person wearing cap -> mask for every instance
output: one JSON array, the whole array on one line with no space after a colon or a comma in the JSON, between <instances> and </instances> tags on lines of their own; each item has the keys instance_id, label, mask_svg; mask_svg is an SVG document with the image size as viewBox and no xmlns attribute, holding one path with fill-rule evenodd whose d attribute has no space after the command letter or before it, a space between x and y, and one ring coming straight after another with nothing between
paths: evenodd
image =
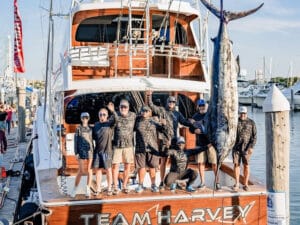
<instances>
[{"instance_id":1,"label":"person wearing cap","mask_svg":"<svg viewBox=\"0 0 300 225\"><path fill-rule=\"evenodd\" d=\"M149 173L151 181L151 192L158 192L159 190L155 183L156 179L156 170L159 166L159 162L160 156L159 158L158 135L158 130L162 132L166 123L160 123L156 117L152 117L152 113L149 106L143 106L141 110L141 115L137 118L135 126L136 141L135 152L135 166L138 171L139 183L138 187L136 188L136 192L138 193L142 192L144 188L143 184L146 173L146 168L149 168Z\"/></svg>"},{"instance_id":2,"label":"person wearing cap","mask_svg":"<svg viewBox=\"0 0 300 225\"><path fill-rule=\"evenodd\" d=\"M256 143L257 137L257 132L255 122L247 116L247 107L241 106L239 109L239 115L237 131L237 135L236 142L234 146L232 151L232 155L234 166L235 183L233 187L233 190L237 191L239 188L240 166L241 163L243 163L244 175L245 181L244 179L244 184L243 188L246 192L250 190L248 184L250 173L250 168L249 164L251 155L252 155L253 149Z\"/></svg>"},{"instance_id":3,"label":"person wearing cap","mask_svg":"<svg viewBox=\"0 0 300 225\"><path fill-rule=\"evenodd\" d=\"M191 127L192 126L191 122L182 115L182 113L176 110L176 106L177 100L175 96L169 96L167 100L167 104L164 108L154 105L152 101L152 93L150 92L146 94L148 95L148 97L149 105L154 115L158 115L159 118L164 118L167 122L167 126L173 129L172 132L169 128L170 131L166 130L167 131L163 138L163 144L161 148L160 148L163 152L167 150L168 148L172 148L176 147L176 143L179 123L185 126ZM161 160L160 170L161 172L161 180L163 181L164 179L167 158L166 157L162 155ZM163 182L161 182L160 187L161 188L163 188Z\"/></svg>"},{"instance_id":4,"label":"person wearing cap","mask_svg":"<svg viewBox=\"0 0 300 225\"><path fill-rule=\"evenodd\" d=\"M119 106L119 110L116 115L116 125L114 130L113 149L112 169L113 177L113 194L116 195L119 193L118 183L119 179L119 167L120 163L124 163L123 189L124 193L128 193L129 191L128 186L127 186L129 178L131 166L134 162L134 126L136 118L136 113L129 111L129 103L127 99L122 99Z\"/></svg>"},{"instance_id":5,"label":"person wearing cap","mask_svg":"<svg viewBox=\"0 0 300 225\"><path fill-rule=\"evenodd\" d=\"M205 167L207 162L210 163L215 175L217 174L217 153L215 149L211 144L206 134L205 127L205 118L207 111L207 105L205 100L200 98L197 102L197 111L192 117L191 122L193 123L193 127L190 128L191 133L197 134L196 135L196 146L200 146L204 147L209 145L208 150L200 153L195 157L196 163L197 161L201 182L201 183L198 188L203 189L205 189ZM216 186L216 190L220 190L221 186L217 178Z\"/></svg>"},{"instance_id":6,"label":"person wearing cap","mask_svg":"<svg viewBox=\"0 0 300 225\"><path fill-rule=\"evenodd\" d=\"M79 167L75 180L75 184L73 190L71 194L71 197L75 197L77 192L78 186L80 182L81 178L81 176L87 173L86 197L90 197L91 194L90 189L92 176L92 172L91 167L93 151L93 146L92 129L88 124L90 117L88 112L82 112L80 118L81 119L81 123L76 129L74 139L74 151L77 158L78 159Z\"/></svg>"},{"instance_id":7,"label":"person wearing cap","mask_svg":"<svg viewBox=\"0 0 300 225\"><path fill-rule=\"evenodd\" d=\"M107 195L112 195L112 154L113 156L112 143L113 131L116 124L116 114L114 109L114 105L111 101L107 106L107 108L100 108L98 115L99 121L95 123L93 130L93 138L95 141L95 147L93 155L92 167L96 172L96 185L97 187L95 195L99 195L102 191L101 185L102 179L102 173L104 169L106 171L107 183ZM109 111L111 115L109 117Z\"/></svg>"},{"instance_id":8,"label":"person wearing cap","mask_svg":"<svg viewBox=\"0 0 300 225\"><path fill-rule=\"evenodd\" d=\"M207 146L202 147L198 147L194 149L189 149L188 151L185 147L185 141L184 137L181 136L177 138L176 145L177 145L175 149L168 149L167 154L170 158L170 163L171 163L169 172L166 176L164 181L166 185L166 186L170 187L170 191L175 191L178 186L177 181L184 180L188 179L187 180L186 185L186 189L188 192L192 192L196 190L192 187L192 183L196 180L197 176L197 172L194 170L188 167L189 160L189 156L198 154L203 151L207 150Z\"/></svg>"}]
</instances>

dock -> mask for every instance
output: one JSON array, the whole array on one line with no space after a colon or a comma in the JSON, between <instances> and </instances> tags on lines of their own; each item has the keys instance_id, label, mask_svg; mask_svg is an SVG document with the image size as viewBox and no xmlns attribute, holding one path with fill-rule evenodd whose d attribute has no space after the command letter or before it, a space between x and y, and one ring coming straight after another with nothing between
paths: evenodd
<instances>
[{"instance_id":1,"label":"dock","mask_svg":"<svg viewBox=\"0 0 300 225\"><path fill-rule=\"evenodd\" d=\"M1 155L2 159L2 165L5 169L7 176L1 177L5 174L0 174L0 198L1 202L0 207L0 224L13 224L16 218L15 218L18 205L19 205L20 194L21 192L22 178L24 167L25 158L27 153L27 143L25 142L19 143L18 138L18 128L12 128L10 136L7 134L8 147L6 153ZM12 174L7 171L12 171Z\"/></svg>"}]
</instances>

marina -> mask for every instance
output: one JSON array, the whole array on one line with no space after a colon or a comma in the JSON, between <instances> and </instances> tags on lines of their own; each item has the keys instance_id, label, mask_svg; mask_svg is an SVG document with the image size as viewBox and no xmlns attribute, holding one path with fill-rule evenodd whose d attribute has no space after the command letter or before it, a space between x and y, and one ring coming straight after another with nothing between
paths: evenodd
<instances>
[{"instance_id":1,"label":"marina","mask_svg":"<svg viewBox=\"0 0 300 225\"><path fill-rule=\"evenodd\" d=\"M255 14L264 4L253 5L251 10L232 12L223 6L223 0L216 6L209 1L203 0L199 2L134 0L118 1L73 1L66 17L65 40L59 56L59 63L54 66L53 58L55 41L54 34L52 0L50 4L45 86L45 91L39 92L26 85L26 79L11 77L9 97L2 86L1 101L6 100L18 104L18 125L8 136L8 150L1 155L1 190L0 225L24 224L29 225L116 225L205 224L209 225L230 224L247 224L251 225L282 224L295 225L299 223L300 198L298 174L299 170L297 153L299 130L296 126L300 119L298 99L300 82L285 90L279 90L274 84L257 86L242 84L242 90L238 86L238 72L230 34L227 29L231 21ZM257 141L251 161L251 175L248 182L246 170L238 176L232 161L231 151L237 146L240 115L248 112L257 125ZM211 66L208 47L205 43L205 26L202 22L201 6L218 19L219 28L213 40L214 47ZM160 176L163 170L168 174L174 172L174 156L169 152L181 150L187 155L177 155L181 160L185 160L185 172L193 170L197 177L177 178L171 183L167 183L166 175ZM200 165L197 157L190 156L186 152L211 150L216 153L216 163L204 164L206 181L199 176ZM98 137L96 127L109 120L110 138L106 140L111 149L97 149L102 134ZM196 125L193 115L200 107L199 99L209 110L201 123ZM95 160L100 152L105 170L101 179L94 163L84 159L91 157ZM199 134L205 135L209 142L202 150L197 139ZM128 156L120 155L121 163L116 163L117 152L126 149ZM20 74L24 72L23 61L18 58L18 70ZM140 125L148 112L150 116L149 125ZM147 157L160 157L156 167ZM141 153L145 154L145 163L143 167L138 158ZM171 157L163 169L162 161L165 156ZM35 92L35 103L29 98L28 92ZM248 146L243 154L252 154L252 147ZM179 174L183 161L178 161L176 165ZM84 157L81 148L92 150ZM131 148L134 161L128 164ZM169 135L167 143L160 135ZM106 115L110 119L102 122L101 117ZM172 131L172 135L166 133L168 128ZM123 113L126 108L130 114ZM15 19L19 16L15 10Z\"/></svg>"}]
</instances>

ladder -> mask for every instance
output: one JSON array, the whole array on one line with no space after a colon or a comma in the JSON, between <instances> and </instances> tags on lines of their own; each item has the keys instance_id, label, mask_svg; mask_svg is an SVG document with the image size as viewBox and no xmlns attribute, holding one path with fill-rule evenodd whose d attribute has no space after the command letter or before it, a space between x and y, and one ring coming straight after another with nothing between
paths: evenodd
<instances>
[{"instance_id":1,"label":"ladder","mask_svg":"<svg viewBox=\"0 0 300 225\"><path fill-rule=\"evenodd\" d=\"M149 0L128 0L128 27L129 49L129 67L130 77L132 77L134 71L144 71L145 76L149 77L150 67L149 47L150 19ZM137 11L144 11L142 18L133 14ZM139 66L137 67L138 63L144 65L143 67Z\"/></svg>"}]
</instances>

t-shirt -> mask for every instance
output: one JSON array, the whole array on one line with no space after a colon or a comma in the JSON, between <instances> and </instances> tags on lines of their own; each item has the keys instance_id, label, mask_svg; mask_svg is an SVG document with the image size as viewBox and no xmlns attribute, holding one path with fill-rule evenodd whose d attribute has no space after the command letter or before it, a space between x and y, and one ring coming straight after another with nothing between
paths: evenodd
<instances>
[{"instance_id":1,"label":"t-shirt","mask_svg":"<svg viewBox=\"0 0 300 225\"><path fill-rule=\"evenodd\" d=\"M7 112L3 111L4 112L0 112L0 121L5 121L6 120Z\"/></svg>"},{"instance_id":2,"label":"t-shirt","mask_svg":"<svg viewBox=\"0 0 300 225\"><path fill-rule=\"evenodd\" d=\"M7 113L7 119L5 120L10 121L12 120L12 110L8 110L6 111Z\"/></svg>"}]
</instances>

